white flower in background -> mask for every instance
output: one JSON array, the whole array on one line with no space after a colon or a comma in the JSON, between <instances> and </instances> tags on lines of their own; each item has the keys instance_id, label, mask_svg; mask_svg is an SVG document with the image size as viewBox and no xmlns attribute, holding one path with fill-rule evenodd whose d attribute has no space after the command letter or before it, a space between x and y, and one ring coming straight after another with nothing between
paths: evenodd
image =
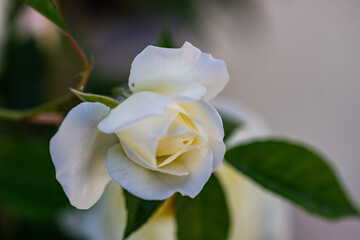
<instances>
[{"instance_id":1,"label":"white flower in background","mask_svg":"<svg viewBox=\"0 0 360 240\"><path fill-rule=\"evenodd\" d=\"M290 220L285 207L278 199L261 189L243 176L236 170L224 162L216 173L224 189L231 219L230 230L228 240L246 240L269 239L286 240L290 239ZM81 239L96 240L104 239L109 240L122 240L125 229L127 216L124 197L120 186L111 180L103 196L100 200L94 207L87 211L79 211L71 210L67 212L62 216L61 223L64 229L70 234ZM213 104L227 116L242 122L241 128L236 131L225 144L230 147L240 143L267 136L269 132L267 125L260 116L244 106L233 102L225 101L217 101ZM129 236L126 240L176 240L176 225L174 207L171 201L167 200L143 226Z\"/></svg>"},{"instance_id":2,"label":"white flower in background","mask_svg":"<svg viewBox=\"0 0 360 240\"><path fill-rule=\"evenodd\" d=\"M101 103L81 103L70 111L50 143L50 151L56 170L56 175L72 205L80 209L86 209L92 206L101 196L108 182L112 179L129 192L143 199L160 200L168 198L176 192L192 197L199 193L213 172L218 169L224 157L225 147L223 140L224 133L221 119L216 110L206 102L216 96L224 87L229 79L224 61L213 58L186 42L180 49L171 49L149 46L138 55L133 61L129 78L129 87L134 94L112 110Z\"/></svg>"}]
</instances>

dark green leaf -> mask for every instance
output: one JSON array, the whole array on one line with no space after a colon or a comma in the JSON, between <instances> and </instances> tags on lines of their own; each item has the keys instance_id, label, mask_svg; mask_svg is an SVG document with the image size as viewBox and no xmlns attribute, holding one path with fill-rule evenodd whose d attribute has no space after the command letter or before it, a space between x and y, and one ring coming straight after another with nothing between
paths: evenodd
<instances>
[{"instance_id":1,"label":"dark green leaf","mask_svg":"<svg viewBox=\"0 0 360 240\"><path fill-rule=\"evenodd\" d=\"M68 206L68 201L60 186L56 180L55 175L55 171L50 156L48 148L48 142L34 139L0 139L0 204L4 206L9 211L19 216L31 219L43 219L51 217L65 206Z\"/></svg>"},{"instance_id":2,"label":"dark green leaf","mask_svg":"<svg viewBox=\"0 0 360 240\"><path fill-rule=\"evenodd\" d=\"M3 70L0 74L0 94L1 102L6 108L17 109L26 109L37 105L43 102L43 90L45 81L44 74L46 66L45 65L46 61L45 56L38 48L35 41L31 40L27 41L17 41L11 36L7 45L3 48L5 53L3 62L4 66Z\"/></svg>"},{"instance_id":3,"label":"dark green leaf","mask_svg":"<svg viewBox=\"0 0 360 240\"><path fill-rule=\"evenodd\" d=\"M61 14L54 4L51 0L21 0L36 10L47 18L57 26L65 33L68 33L68 30L64 22Z\"/></svg>"},{"instance_id":4,"label":"dark green leaf","mask_svg":"<svg viewBox=\"0 0 360 240\"><path fill-rule=\"evenodd\" d=\"M270 139L239 146L233 148L228 151L225 156L226 160L243 173L247 175L264 187L281 195L301 206L308 211L325 217L334 219L350 215L356 215L358 212L344 192L332 169L320 155L300 144L281 140L274 140Z\"/></svg>"},{"instance_id":5,"label":"dark green leaf","mask_svg":"<svg viewBox=\"0 0 360 240\"><path fill-rule=\"evenodd\" d=\"M162 32L161 33L160 38L157 44L158 47L170 48L174 48L175 47L173 41L172 37L171 32L168 28L163 28Z\"/></svg>"},{"instance_id":6,"label":"dark green leaf","mask_svg":"<svg viewBox=\"0 0 360 240\"><path fill-rule=\"evenodd\" d=\"M111 108L114 108L119 105L119 102L116 100L112 98L106 96L88 93L81 92L71 88L69 89L81 100L87 102L98 102L103 104Z\"/></svg>"},{"instance_id":7,"label":"dark green leaf","mask_svg":"<svg viewBox=\"0 0 360 240\"><path fill-rule=\"evenodd\" d=\"M57 219L50 220L46 221L30 221L19 219L14 219L9 216L6 219L3 212L0 219L0 226L2 226L0 229L0 239L5 240L77 240L70 237L59 225Z\"/></svg>"},{"instance_id":8,"label":"dark green leaf","mask_svg":"<svg viewBox=\"0 0 360 240\"><path fill-rule=\"evenodd\" d=\"M158 208L162 201L149 201L138 198L135 196L124 190L124 194L126 203L126 207L128 212L128 216L126 228L124 236L124 238L126 238L132 233L142 226L152 215Z\"/></svg>"},{"instance_id":9,"label":"dark green leaf","mask_svg":"<svg viewBox=\"0 0 360 240\"><path fill-rule=\"evenodd\" d=\"M227 239L230 220L224 192L217 178L213 175L209 180L201 192L193 199L187 197L177 196L176 201L177 236L179 240L197 239L198 240L222 240Z\"/></svg>"},{"instance_id":10,"label":"dark green leaf","mask_svg":"<svg viewBox=\"0 0 360 240\"><path fill-rule=\"evenodd\" d=\"M240 128L241 127L243 123L240 121L230 117L228 117L220 112L219 113L221 116L223 122L224 134L224 140L226 140L235 130Z\"/></svg>"}]
</instances>

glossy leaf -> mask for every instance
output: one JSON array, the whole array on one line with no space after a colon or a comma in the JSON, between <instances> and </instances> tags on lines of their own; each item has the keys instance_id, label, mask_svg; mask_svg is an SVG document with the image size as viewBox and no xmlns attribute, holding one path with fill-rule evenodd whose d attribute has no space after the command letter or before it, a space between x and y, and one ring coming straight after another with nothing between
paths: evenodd
<instances>
[{"instance_id":1,"label":"glossy leaf","mask_svg":"<svg viewBox=\"0 0 360 240\"><path fill-rule=\"evenodd\" d=\"M126 238L131 235L130 234L134 232L144 224L152 215L158 208L162 201L150 201L141 199L135 196L124 190L124 193L128 215L126 228L124 236L124 238Z\"/></svg>"},{"instance_id":2,"label":"glossy leaf","mask_svg":"<svg viewBox=\"0 0 360 240\"><path fill-rule=\"evenodd\" d=\"M85 102L98 102L103 104L111 108L115 108L120 102L112 98L106 96L88 93L81 92L71 88L69 89L81 100Z\"/></svg>"},{"instance_id":3,"label":"glossy leaf","mask_svg":"<svg viewBox=\"0 0 360 240\"><path fill-rule=\"evenodd\" d=\"M68 200L62 190L55 177L55 171L50 156L47 142L34 139L7 139L0 139L0 204L9 211L18 216L30 219L46 219L52 217L61 209L65 206L69 206Z\"/></svg>"},{"instance_id":4,"label":"glossy leaf","mask_svg":"<svg viewBox=\"0 0 360 240\"><path fill-rule=\"evenodd\" d=\"M54 4L51 0L21 0L36 10L47 18L57 26L65 33L68 33L68 30L64 22L61 14Z\"/></svg>"},{"instance_id":5,"label":"glossy leaf","mask_svg":"<svg viewBox=\"0 0 360 240\"><path fill-rule=\"evenodd\" d=\"M177 235L179 240L197 239L198 240L222 240L227 239L229 228L230 219L225 197L224 192L217 178L213 175L209 180L201 192L193 199L177 195L176 202Z\"/></svg>"},{"instance_id":6,"label":"glossy leaf","mask_svg":"<svg viewBox=\"0 0 360 240\"><path fill-rule=\"evenodd\" d=\"M289 199L293 202L299 205L308 211L324 217L334 219L350 215L357 215L358 211L352 204L349 198L345 193L332 169L322 156L310 149L300 144L281 140L273 140L269 139L238 146L231 149L225 154L225 159L237 169L264 187Z\"/></svg>"}]
</instances>

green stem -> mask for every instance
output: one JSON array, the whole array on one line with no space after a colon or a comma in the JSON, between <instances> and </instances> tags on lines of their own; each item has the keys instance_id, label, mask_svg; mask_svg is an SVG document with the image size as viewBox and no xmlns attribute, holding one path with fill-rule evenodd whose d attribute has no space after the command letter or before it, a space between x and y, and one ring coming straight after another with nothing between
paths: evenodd
<instances>
[{"instance_id":1,"label":"green stem","mask_svg":"<svg viewBox=\"0 0 360 240\"><path fill-rule=\"evenodd\" d=\"M45 112L49 112L57 110L58 107L65 104L66 103L70 102L71 98L69 94L68 94L59 98L44 104L40 105L36 107L24 110L13 110L2 108L0 108L0 118L16 121L19 121L25 118L30 118Z\"/></svg>"},{"instance_id":2,"label":"green stem","mask_svg":"<svg viewBox=\"0 0 360 240\"><path fill-rule=\"evenodd\" d=\"M72 97L68 94L49 102L30 109L22 110L15 110L0 108L0 118L16 121L19 121L28 118L33 117L45 112L49 112L54 111L60 106L70 101ZM70 34L65 34L66 39L68 40L75 50L81 59L83 64L83 68L82 77L77 87L75 88L79 91L82 91L86 84L92 68L92 64L88 61L85 54L81 48Z\"/></svg>"},{"instance_id":3,"label":"green stem","mask_svg":"<svg viewBox=\"0 0 360 240\"><path fill-rule=\"evenodd\" d=\"M59 98L49 102L30 109L22 110L15 110L0 108L0 118L16 121L19 121L28 118L33 117L46 112L51 112L57 110L58 107L69 102L70 102L71 98L70 93ZM79 56L83 64L83 68L82 77L79 83L75 89L82 92L86 84L87 84L88 78L92 69L93 65L91 62L89 62L84 52L79 45L71 35L67 32L63 32L65 37L69 42ZM51 1L56 9L56 5Z\"/></svg>"},{"instance_id":4,"label":"green stem","mask_svg":"<svg viewBox=\"0 0 360 240\"><path fill-rule=\"evenodd\" d=\"M76 90L80 91L84 91L83 90L86 84L92 68L92 64L90 63L89 62L85 54L81 48L75 40L70 34L65 34L66 39L67 39L79 56L80 57L83 64L83 68L82 77L77 87L76 86Z\"/></svg>"}]
</instances>

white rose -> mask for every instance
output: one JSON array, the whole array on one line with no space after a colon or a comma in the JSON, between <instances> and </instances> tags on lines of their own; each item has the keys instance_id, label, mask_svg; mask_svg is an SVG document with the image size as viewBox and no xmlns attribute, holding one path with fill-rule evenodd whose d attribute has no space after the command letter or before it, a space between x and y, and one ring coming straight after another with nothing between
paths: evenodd
<instances>
[{"instance_id":1,"label":"white rose","mask_svg":"<svg viewBox=\"0 0 360 240\"><path fill-rule=\"evenodd\" d=\"M283 240L290 239L290 219L285 207L278 199L261 189L228 164L224 162L216 173L225 192L231 218L230 230L228 240L239 240L272 239ZM107 239L108 240L122 240L126 226L127 214L124 196L121 188L115 182L111 181L101 199L93 208L88 211L69 211L64 214L61 222L66 231L75 236L91 240ZM236 103L228 101L216 101L215 106L223 112L227 116L242 122L241 128L235 131L225 144L229 147L255 139L268 136L269 132L268 126L259 115L246 107ZM152 239L161 240L176 240L176 226L175 211L173 201L167 200L153 215L147 222L136 231L129 236L126 240L148 240Z\"/></svg>"},{"instance_id":2,"label":"white rose","mask_svg":"<svg viewBox=\"0 0 360 240\"><path fill-rule=\"evenodd\" d=\"M80 209L87 209L97 202L111 178L129 192L143 199L156 200L166 199L176 192L192 197L198 194L211 175L221 164L225 151L223 140L224 133L221 118L213 107L207 103L223 89L228 80L225 62L213 58L186 42L180 49L171 49L149 46L138 55L133 61L129 78L129 86L133 93L129 98L112 110L101 103L81 103L70 111L50 143L50 151L56 170L56 175L72 205Z\"/></svg>"}]
</instances>

